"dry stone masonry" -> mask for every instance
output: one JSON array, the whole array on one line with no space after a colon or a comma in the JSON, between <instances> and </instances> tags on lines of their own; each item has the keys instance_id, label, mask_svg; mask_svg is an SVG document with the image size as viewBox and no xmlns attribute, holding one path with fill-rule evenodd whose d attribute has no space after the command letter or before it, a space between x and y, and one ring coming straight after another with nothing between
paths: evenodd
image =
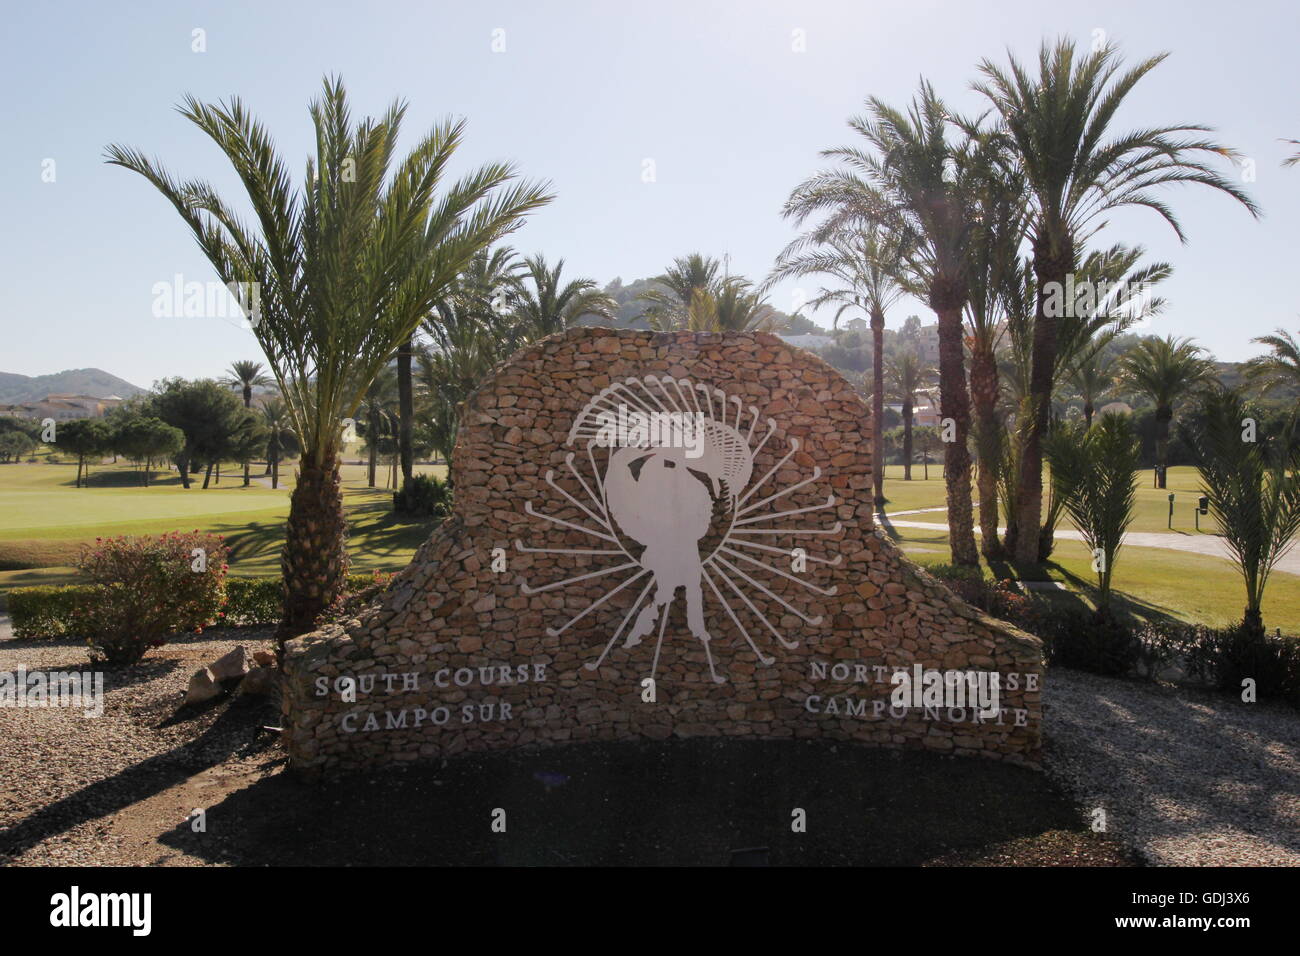
<instances>
[{"instance_id":1,"label":"dry stone masonry","mask_svg":"<svg viewBox=\"0 0 1300 956\"><path fill-rule=\"evenodd\" d=\"M390 765L478 750L599 740L680 736L827 737L1037 765L1040 748L1042 649L1039 640L975 611L909 561L872 525L869 411L851 385L819 359L768 334L660 333L577 328L530 346L505 363L466 403L452 468L456 507L382 596L353 619L292 641L285 654L284 738L294 767L309 772Z\"/></svg>"}]
</instances>

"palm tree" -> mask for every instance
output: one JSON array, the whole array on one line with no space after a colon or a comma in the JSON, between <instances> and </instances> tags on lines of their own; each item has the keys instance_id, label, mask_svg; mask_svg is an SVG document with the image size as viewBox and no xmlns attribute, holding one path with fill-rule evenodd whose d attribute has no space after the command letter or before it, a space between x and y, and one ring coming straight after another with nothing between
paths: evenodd
<instances>
[{"instance_id":1,"label":"palm tree","mask_svg":"<svg viewBox=\"0 0 1300 956\"><path fill-rule=\"evenodd\" d=\"M541 338L574 326L583 316L592 315L608 320L613 319L618 307L613 298L600 289L592 278L579 278L564 282L560 279L565 260L559 260L552 269L541 254L525 259L525 273L516 290L512 305L517 320L530 338Z\"/></svg>"},{"instance_id":2,"label":"palm tree","mask_svg":"<svg viewBox=\"0 0 1300 956\"><path fill-rule=\"evenodd\" d=\"M824 156L841 160L847 168L818 173L798 187L787 202L786 213L800 220L815 212L830 210L832 216L823 229L875 225L896 236L907 253L903 270L907 290L927 299L939 320L941 415L951 427L945 429L945 467L950 545L953 564L977 566L979 558L974 538L971 500L970 407L964 364L962 316L969 292L969 247L975 218L973 173L970 150L949 143L949 112L928 82L924 82L905 114L874 97L867 99L869 116L852 118L849 126L864 138L869 148L845 147L823 151Z\"/></svg>"},{"instance_id":3,"label":"palm tree","mask_svg":"<svg viewBox=\"0 0 1300 956\"><path fill-rule=\"evenodd\" d=\"M714 292L701 294L696 298L709 303L702 315L692 319L692 328L698 322L702 323L701 331L773 331L778 327L775 311L768 305L761 291L754 290L753 284L744 278L733 276L721 281Z\"/></svg>"},{"instance_id":4,"label":"palm tree","mask_svg":"<svg viewBox=\"0 0 1300 956\"><path fill-rule=\"evenodd\" d=\"M1300 531L1300 460L1294 440L1295 418L1278 437L1257 436L1257 441L1243 441L1242 419L1256 415L1239 395L1224 388L1207 391L1198 424L1182 430L1198 460L1203 493L1209 500L1209 507L1242 575L1247 593L1242 628L1249 637L1262 638L1264 631L1261 609L1265 586L1275 565L1290 549Z\"/></svg>"},{"instance_id":5,"label":"palm tree","mask_svg":"<svg viewBox=\"0 0 1300 956\"><path fill-rule=\"evenodd\" d=\"M367 487L376 488L377 459L381 437L391 437L386 434L389 414L397 403L395 370L390 366L383 366L368 387L358 412L365 423L365 434L368 454Z\"/></svg>"},{"instance_id":6,"label":"palm tree","mask_svg":"<svg viewBox=\"0 0 1300 956\"><path fill-rule=\"evenodd\" d=\"M261 408L262 423L267 435L267 454L273 490L278 489L279 465L281 458L295 447L296 441L287 407L279 398L265 400Z\"/></svg>"},{"instance_id":7,"label":"palm tree","mask_svg":"<svg viewBox=\"0 0 1300 956\"><path fill-rule=\"evenodd\" d=\"M188 96L179 111L219 146L241 181L256 221L251 226L206 182L177 180L138 150L116 145L107 148L108 162L140 173L174 205L222 281L235 291L249 318L303 448L292 496L281 563L285 586L285 608L278 634L280 642L312 628L319 614L343 591L348 563L338 457L342 420L353 416L373 378L408 338L475 253L518 227L526 216L550 200L543 186L519 182L511 164L488 163L447 186L443 175L464 134L464 120L440 122L393 168L405 105L395 101L381 117L352 121L343 81L327 77L321 97L311 105L317 154L307 162L305 182L296 188L266 129L238 98L212 105Z\"/></svg>"},{"instance_id":8,"label":"palm tree","mask_svg":"<svg viewBox=\"0 0 1300 956\"><path fill-rule=\"evenodd\" d=\"M1110 615L1110 591L1116 559L1123 537L1134 516L1140 444L1126 415L1108 412L1092 427L1061 427L1052 433L1046 445L1054 491L1084 539L1085 545L1099 560L1094 562L1098 579L1097 613L1103 616Z\"/></svg>"},{"instance_id":9,"label":"palm tree","mask_svg":"<svg viewBox=\"0 0 1300 956\"><path fill-rule=\"evenodd\" d=\"M885 379L891 398L901 401L903 425L903 453L904 481L911 481L913 442L913 414L916 395L926 389L936 374L935 370L924 362L915 350L907 349L894 352L885 359ZM879 466L883 471L883 463Z\"/></svg>"},{"instance_id":10,"label":"palm tree","mask_svg":"<svg viewBox=\"0 0 1300 956\"><path fill-rule=\"evenodd\" d=\"M1265 393L1278 389L1300 391L1300 343L1286 330L1279 328L1272 334L1258 337L1251 341L1271 347L1271 354L1250 359L1246 364L1246 376L1256 382Z\"/></svg>"},{"instance_id":11,"label":"palm tree","mask_svg":"<svg viewBox=\"0 0 1300 956\"><path fill-rule=\"evenodd\" d=\"M1235 157L1232 151L1202 136L1211 130L1200 125L1160 126L1117 133L1110 128L1119 107L1138 81L1162 62L1166 54L1151 57L1124 71L1116 48L1110 43L1086 56L1077 56L1074 42L1064 38L1052 45L1042 44L1036 76L1012 57L1006 70L985 59L979 69L986 79L974 88L988 98L1001 122L1002 133L1025 178L1033 209L1030 236L1037 289L1031 365L1032 417L1027 427L1019 477L1017 560L1034 564L1042 504L1042 440L1046 434L1057 348L1057 317L1044 304L1077 265L1080 247L1114 209L1126 206L1147 207L1164 218L1183 242L1186 238L1172 210L1156 193L1156 187L1176 183L1199 183L1231 195L1257 216L1260 210L1240 188L1205 164L1203 157Z\"/></svg>"},{"instance_id":12,"label":"palm tree","mask_svg":"<svg viewBox=\"0 0 1300 956\"><path fill-rule=\"evenodd\" d=\"M689 309L697 295L716 292L720 260L696 252L679 258L662 274L653 278L660 287L648 290L637 297L648 304L642 315L653 329L660 330L689 327Z\"/></svg>"},{"instance_id":13,"label":"palm tree","mask_svg":"<svg viewBox=\"0 0 1300 956\"><path fill-rule=\"evenodd\" d=\"M1176 404L1189 393L1211 382L1214 375L1214 364L1204 357L1204 350L1187 339L1169 336L1164 338L1148 337L1119 359L1120 378L1126 386L1146 397L1155 405L1156 437L1156 488L1165 489L1170 428Z\"/></svg>"},{"instance_id":14,"label":"palm tree","mask_svg":"<svg viewBox=\"0 0 1300 956\"><path fill-rule=\"evenodd\" d=\"M1023 183L1015 167L998 154L998 140L968 125L975 200L975 222L969 249L969 297L966 305L967 343L971 363L970 382L974 443L978 462L977 481L981 552L992 561L1005 558L1005 550L999 536L999 480L1007 440L1003 421L998 414L1000 389L997 353L1008 324L1008 310L1020 287L1024 264L1019 252L1028 222Z\"/></svg>"},{"instance_id":15,"label":"palm tree","mask_svg":"<svg viewBox=\"0 0 1300 956\"><path fill-rule=\"evenodd\" d=\"M1097 403L1104 399L1114 385L1115 379L1112 363L1105 356L1105 346L1110 341L1110 337L1100 337L1091 345L1067 368L1067 381L1081 398L1085 427L1091 427Z\"/></svg>"},{"instance_id":16,"label":"palm tree","mask_svg":"<svg viewBox=\"0 0 1300 956\"><path fill-rule=\"evenodd\" d=\"M878 510L884 507L883 480L884 333L886 313L905 293L899 277L904 267L906 250L899 234L887 234L880 227L844 230L835 227L815 231L792 242L780 255L766 285L788 278L817 274L829 275L835 281L831 288L822 288L808 305L814 309L828 303L839 304L832 325L836 329L844 312L853 307L868 315L873 338L872 442L874 507ZM787 207L786 215L802 216L802 212Z\"/></svg>"},{"instance_id":17,"label":"palm tree","mask_svg":"<svg viewBox=\"0 0 1300 956\"><path fill-rule=\"evenodd\" d=\"M247 360L232 362L229 375L225 382L230 387L241 390L245 409L251 408L253 389L273 384L273 380L263 373L263 363ZM244 461L244 487L250 486L250 462Z\"/></svg>"},{"instance_id":18,"label":"palm tree","mask_svg":"<svg viewBox=\"0 0 1300 956\"><path fill-rule=\"evenodd\" d=\"M1117 244L1109 248L1088 251L1074 273L1076 288L1091 293L1079 296L1056 320L1056 350L1053 364L1049 421L1054 414L1055 402L1076 362L1091 348L1102 346L1134 323L1163 311L1164 299L1151 294L1151 289L1172 275L1172 267L1162 262L1139 265L1146 253L1142 247ZM1032 263L1023 259L1005 288L1006 347L1001 358L1010 403L1005 415L1015 426L1005 434L1006 444L999 481L1000 495L1006 521L1005 550L1016 555L1019 543L1019 483L1023 475L1022 465L1035 423L1032 377L1038 285ZM1053 550L1055 524L1060 515L1060 501L1049 489L1048 508L1039 515L1037 562L1045 562Z\"/></svg>"},{"instance_id":19,"label":"palm tree","mask_svg":"<svg viewBox=\"0 0 1300 956\"><path fill-rule=\"evenodd\" d=\"M519 274L524 266L511 247L502 245L475 253L457 277L450 295L454 294L463 298L472 290L475 308L488 319L508 313L519 289ZM413 477L414 458L412 429L415 417L415 403L412 364L422 345L419 339L420 329L415 329L395 354L398 402L396 439L404 489L408 487ZM437 320L437 307L422 325ZM515 343L512 336L507 353L512 350Z\"/></svg>"}]
</instances>

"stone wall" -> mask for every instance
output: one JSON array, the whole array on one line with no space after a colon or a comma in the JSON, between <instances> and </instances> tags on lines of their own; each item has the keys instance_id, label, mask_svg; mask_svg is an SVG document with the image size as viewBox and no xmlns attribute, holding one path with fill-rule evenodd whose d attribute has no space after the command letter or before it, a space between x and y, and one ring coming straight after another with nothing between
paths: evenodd
<instances>
[{"instance_id":1,"label":"stone wall","mask_svg":"<svg viewBox=\"0 0 1300 956\"><path fill-rule=\"evenodd\" d=\"M284 735L293 766L308 772L418 761L473 750L577 741L669 736L834 737L881 746L990 757L1036 765L1040 746L1042 650L1039 640L978 613L905 558L872 524L869 408L848 382L818 358L767 334L658 333L581 328L543 340L513 356L466 404L454 459L455 513L440 526L381 598L352 620L292 641L285 656ZM648 514L609 520L616 482L612 458L600 485L605 448L576 426L604 403L627 395L702 411L745 439L749 453L698 466L701 485L713 482L714 515L701 545L704 641L687 616L687 591L667 604L667 617L647 611L658 592L642 588L682 572L684 585L698 575L689 558L647 576L648 553L623 530L642 521L641 541L687 506L678 496L657 499ZM893 674L918 664L924 669L999 672L999 711L894 705ZM629 647L626 639L644 614L654 629ZM744 485L748 496L728 499L728 487Z\"/></svg>"}]
</instances>

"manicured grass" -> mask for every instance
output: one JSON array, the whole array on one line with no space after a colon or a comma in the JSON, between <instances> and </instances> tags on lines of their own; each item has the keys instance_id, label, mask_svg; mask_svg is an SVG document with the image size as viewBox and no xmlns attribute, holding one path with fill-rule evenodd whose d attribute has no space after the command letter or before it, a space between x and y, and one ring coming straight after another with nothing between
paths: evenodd
<instances>
[{"instance_id":1,"label":"manicured grass","mask_svg":"<svg viewBox=\"0 0 1300 956\"><path fill-rule=\"evenodd\" d=\"M1119 553L1112 584L1118 605L1145 619L1170 618L1221 627L1239 620L1244 607L1244 588L1239 575L1229 562L1214 557L1162 549L1126 546ZM1070 586L1072 595L1060 595L1059 600L1085 600L1091 605L1091 594L1096 582L1089 553L1082 542L1058 540L1046 571L1048 577ZM1265 625L1291 634L1300 633L1300 576L1278 573L1270 578L1263 607ZM898 527L894 533L906 556L920 565L950 563L947 531ZM1000 564L992 569L984 562L984 572L995 577L1016 577L1014 567Z\"/></svg>"},{"instance_id":2,"label":"manicured grass","mask_svg":"<svg viewBox=\"0 0 1300 956\"><path fill-rule=\"evenodd\" d=\"M241 471L237 465L227 465L220 484L201 489L201 478L187 492L175 473L158 472L149 488L140 487L140 474L126 464L94 466L87 488L75 489L76 464L0 465L0 589L25 585L67 583L77 578L74 564L81 546L101 536L148 534L197 529L226 536L231 549L231 573L243 576L276 575L294 472L292 464L281 467L281 487L275 491L258 481L264 466L254 466L254 483L243 488ZM381 487L388 471L379 468L376 489L367 488L365 464L343 465L344 502L349 518L351 559L355 570L400 569L429 534L433 523L398 520L391 511L391 490ZM444 465L421 465L416 471L446 477Z\"/></svg>"},{"instance_id":3,"label":"manicured grass","mask_svg":"<svg viewBox=\"0 0 1300 956\"><path fill-rule=\"evenodd\" d=\"M1192 535L1216 533L1213 518L1207 514L1200 517L1200 532L1196 530L1193 510L1199 495L1199 477L1195 468L1184 466L1169 469L1168 488L1163 490L1152 488L1152 471L1144 470L1140 475L1134 521L1129 530L1135 531ZM887 466L883 491L887 500L885 510L887 514L916 509L942 507L946 506L945 485L939 466L930 466L930 481L921 481L921 468L913 467L913 482L904 482L902 466ZM1171 531L1169 525L1169 508L1167 496L1175 493L1175 509ZM937 512L933 518L919 517L914 520L943 521L943 516ZM1060 527L1072 527L1067 516Z\"/></svg>"}]
</instances>

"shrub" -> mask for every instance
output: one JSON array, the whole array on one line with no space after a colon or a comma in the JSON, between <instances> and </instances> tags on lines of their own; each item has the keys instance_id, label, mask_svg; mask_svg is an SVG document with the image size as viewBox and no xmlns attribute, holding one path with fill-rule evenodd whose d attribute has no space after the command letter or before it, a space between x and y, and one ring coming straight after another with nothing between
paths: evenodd
<instances>
[{"instance_id":1,"label":"shrub","mask_svg":"<svg viewBox=\"0 0 1300 956\"><path fill-rule=\"evenodd\" d=\"M1292 637L1260 635L1247 626L1237 625L1224 629L1189 628L1185 652L1189 675L1223 692L1238 695L1242 692L1244 679L1254 679L1257 696L1261 699L1284 699L1293 706L1300 706L1300 641Z\"/></svg>"},{"instance_id":2,"label":"shrub","mask_svg":"<svg viewBox=\"0 0 1300 956\"><path fill-rule=\"evenodd\" d=\"M394 493L394 511L399 514L415 517L444 517L450 513L452 505L452 491L449 483L428 475L415 475L408 485Z\"/></svg>"},{"instance_id":3,"label":"shrub","mask_svg":"<svg viewBox=\"0 0 1300 956\"><path fill-rule=\"evenodd\" d=\"M71 635L77 608L92 596L95 589L84 585L36 586L16 588L7 593L8 610L15 638L52 639Z\"/></svg>"},{"instance_id":4,"label":"shrub","mask_svg":"<svg viewBox=\"0 0 1300 956\"><path fill-rule=\"evenodd\" d=\"M226 582L226 602L222 610L221 623L230 626L245 626L272 625L279 622L283 605L283 583L280 577L261 578L229 578Z\"/></svg>"},{"instance_id":5,"label":"shrub","mask_svg":"<svg viewBox=\"0 0 1300 956\"><path fill-rule=\"evenodd\" d=\"M97 587L91 598L75 609L78 633L85 634L94 656L113 664L130 664L139 660L150 648L164 644L168 635L179 630L199 630L217 620L224 598L227 550L222 537L195 532L186 534L175 532L156 537L148 536L98 539L94 547L83 549L78 565Z\"/></svg>"}]
</instances>

